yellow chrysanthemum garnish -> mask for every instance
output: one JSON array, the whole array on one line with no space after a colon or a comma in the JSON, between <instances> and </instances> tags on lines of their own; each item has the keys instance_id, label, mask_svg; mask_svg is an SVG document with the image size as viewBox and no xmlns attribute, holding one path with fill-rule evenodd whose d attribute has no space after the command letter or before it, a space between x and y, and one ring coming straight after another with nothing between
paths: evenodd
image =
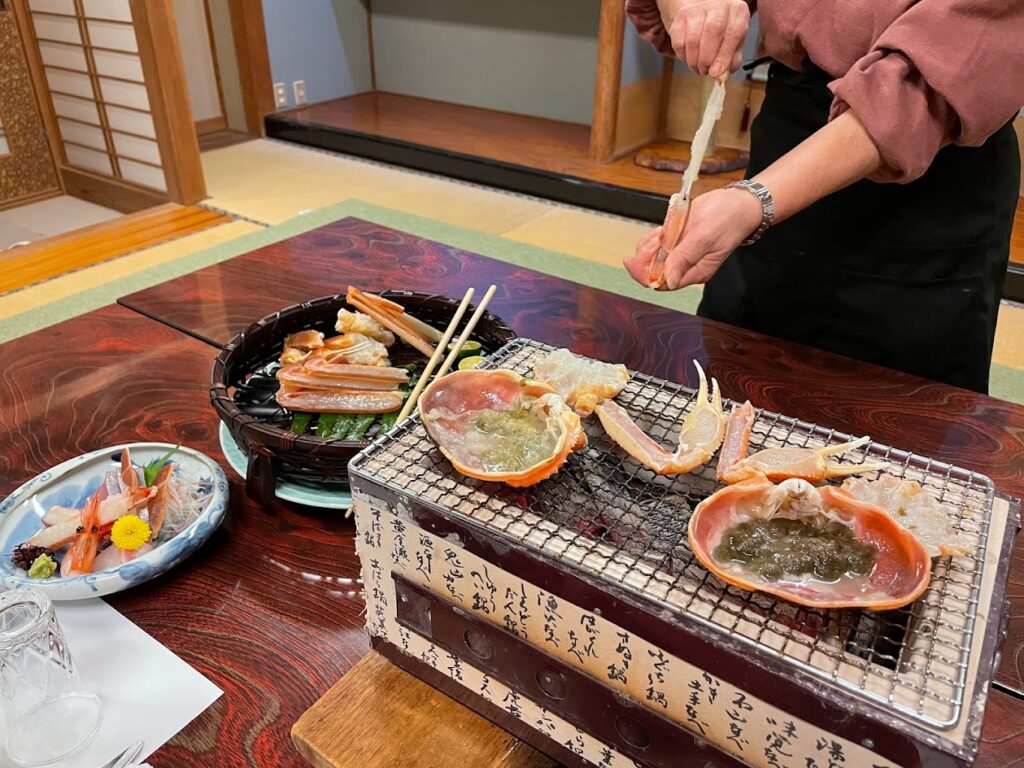
<instances>
[{"instance_id":1,"label":"yellow chrysanthemum garnish","mask_svg":"<svg viewBox=\"0 0 1024 768\"><path fill-rule=\"evenodd\" d=\"M151 539L151 529L148 523L132 513L121 517L114 524L111 531L111 540L114 545L124 551L136 551Z\"/></svg>"}]
</instances>

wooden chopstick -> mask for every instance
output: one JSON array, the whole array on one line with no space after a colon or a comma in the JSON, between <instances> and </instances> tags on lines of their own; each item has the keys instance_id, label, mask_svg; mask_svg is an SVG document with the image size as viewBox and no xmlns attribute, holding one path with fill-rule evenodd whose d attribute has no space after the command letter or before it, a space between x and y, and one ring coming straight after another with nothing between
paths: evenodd
<instances>
[{"instance_id":1,"label":"wooden chopstick","mask_svg":"<svg viewBox=\"0 0 1024 768\"><path fill-rule=\"evenodd\" d=\"M438 343L419 380L404 405L396 421L396 425L406 419L414 409L419 397L429 378L440 360L458 325L461 321L474 295L474 290L471 286L465 294L450 323Z\"/></svg>"},{"instance_id":2,"label":"wooden chopstick","mask_svg":"<svg viewBox=\"0 0 1024 768\"><path fill-rule=\"evenodd\" d=\"M488 289L473 315L471 317L436 376L438 378L444 376L450 369L454 362L458 357L461 351L462 347L469 338L483 314L496 291L497 285L491 285Z\"/></svg>"}]
</instances>

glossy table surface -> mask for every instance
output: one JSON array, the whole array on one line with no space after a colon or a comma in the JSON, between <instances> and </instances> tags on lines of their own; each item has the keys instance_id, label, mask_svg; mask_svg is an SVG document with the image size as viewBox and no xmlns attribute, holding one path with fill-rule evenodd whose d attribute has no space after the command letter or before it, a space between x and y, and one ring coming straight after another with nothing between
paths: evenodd
<instances>
[{"instance_id":1,"label":"glossy table surface","mask_svg":"<svg viewBox=\"0 0 1024 768\"><path fill-rule=\"evenodd\" d=\"M173 328L219 344L257 318L297 301L344 290L349 282L369 290L408 288L460 296L466 286L501 286L491 307L521 334L674 380L695 384L690 358L697 358L721 382L724 395L892 444L986 473L1005 494L1024 495L1021 439L1024 434L1024 408L674 312L470 254L363 221L347 219L125 298L122 303L161 321L154 322L122 307L109 307L0 347L6 370L0 378L0 425L7 445L0 453L0 493L7 493L32 474L79 453L130 439L180 441L223 461L216 439L217 420L206 395L214 348ZM351 526L336 516L280 506L265 510L244 499L240 483L232 477L233 502L225 525L199 554L164 577L110 600L113 605L223 688L227 695L154 757L154 765L301 766L287 736L291 723L367 649ZM1024 701L998 689L990 695L978 765L1005 766L1024 753ZM998 679L1009 690L1020 689L1024 636L1024 555L1018 550L1011 573L1012 622Z\"/></svg>"},{"instance_id":2,"label":"glossy table surface","mask_svg":"<svg viewBox=\"0 0 1024 768\"><path fill-rule=\"evenodd\" d=\"M150 760L157 768L225 766L303 766L288 736L293 723L368 650L351 523L334 514L318 515L277 505L268 510L246 500L241 483L229 470L231 500L225 522L203 549L167 574L143 585L107 598L110 604L213 681L225 695ZM213 350L207 345L121 307L112 306L0 346L5 371L0 376L0 497L53 464L88 451L133 440L179 442L204 452L226 467L217 439L218 422L206 394Z\"/></svg>"},{"instance_id":3,"label":"glossy table surface","mask_svg":"<svg viewBox=\"0 0 1024 768\"><path fill-rule=\"evenodd\" d=\"M1024 498L1024 407L662 308L477 255L355 218L348 218L121 299L123 304L215 344L223 344L258 318L296 302L344 291L350 282L366 290L403 289L427 291L458 297L471 285L481 292L489 282L500 286L490 308L522 335L679 382L695 385L694 357L720 382L724 396L857 435L869 434L876 440L991 476L1001 493ZM1013 607L998 681L1024 695L1024 547L1017 547L1008 590Z\"/></svg>"}]
</instances>

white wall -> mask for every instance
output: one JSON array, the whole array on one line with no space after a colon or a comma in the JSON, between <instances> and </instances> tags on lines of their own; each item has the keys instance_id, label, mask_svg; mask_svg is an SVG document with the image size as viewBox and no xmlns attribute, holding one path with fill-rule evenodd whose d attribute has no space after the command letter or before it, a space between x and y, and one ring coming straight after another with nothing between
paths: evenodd
<instances>
[{"instance_id":1,"label":"white wall","mask_svg":"<svg viewBox=\"0 0 1024 768\"><path fill-rule=\"evenodd\" d=\"M377 86L379 90L581 123L591 122L596 67L599 3L594 0L515 0L498 3L491 0L374 0L372 22Z\"/></svg>"},{"instance_id":2,"label":"white wall","mask_svg":"<svg viewBox=\"0 0 1024 768\"><path fill-rule=\"evenodd\" d=\"M218 90L210 37L206 19L203 0L173 0L173 4L178 31L178 35L188 86L194 121L221 117L223 113Z\"/></svg>"},{"instance_id":3,"label":"white wall","mask_svg":"<svg viewBox=\"0 0 1024 768\"><path fill-rule=\"evenodd\" d=\"M289 106L293 106L292 84L299 79L305 82L308 102L317 102L351 95L371 89L367 10L362 0L263 0L266 32L273 82L285 83Z\"/></svg>"}]
</instances>

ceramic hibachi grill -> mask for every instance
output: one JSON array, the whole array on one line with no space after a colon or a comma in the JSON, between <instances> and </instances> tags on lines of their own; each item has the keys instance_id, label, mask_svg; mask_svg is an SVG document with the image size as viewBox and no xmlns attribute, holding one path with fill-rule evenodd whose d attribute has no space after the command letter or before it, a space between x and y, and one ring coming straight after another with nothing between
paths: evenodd
<instances>
[{"instance_id":1,"label":"ceramic hibachi grill","mask_svg":"<svg viewBox=\"0 0 1024 768\"><path fill-rule=\"evenodd\" d=\"M718 487L712 464L693 474L659 478L638 465L606 437L595 417L585 420L590 445L570 458L557 475L531 488L515 489L462 477L443 459L417 416L373 443L349 465L372 642L386 656L567 766L784 766L794 768L957 766L969 764L977 751L983 711L1008 613L1004 601L1009 552L1019 519L1019 503L1000 496L986 477L875 443L843 460L886 459L895 475L916 480L959 512L955 524L974 546L970 556L937 559L928 591L908 608L886 612L805 609L771 597L726 586L703 568L688 548L686 530L692 508ZM656 440L671 445L694 390L637 373L618 399ZM844 442L851 437L763 410L755 423L750 448ZM516 339L491 358L488 365L528 374L548 346Z\"/></svg>"}]
</instances>

